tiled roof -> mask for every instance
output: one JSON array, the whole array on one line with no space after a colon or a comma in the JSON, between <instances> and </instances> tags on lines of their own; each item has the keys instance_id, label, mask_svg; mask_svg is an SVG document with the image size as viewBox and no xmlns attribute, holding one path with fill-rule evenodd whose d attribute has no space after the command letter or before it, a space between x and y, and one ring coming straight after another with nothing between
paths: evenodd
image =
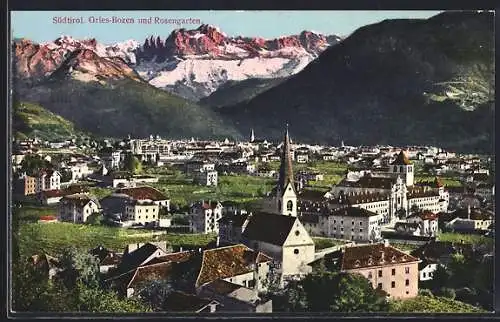
<instances>
[{"instance_id":1,"label":"tiled roof","mask_svg":"<svg viewBox=\"0 0 500 322\"><path fill-rule=\"evenodd\" d=\"M146 244L139 248L128 254L124 254L123 259L118 268L120 273L124 273L136 268L143 264L150 256L160 249L159 247L150 243L146 243Z\"/></svg>"},{"instance_id":2,"label":"tiled roof","mask_svg":"<svg viewBox=\"0 0 500 322\"><path fill-rule=\"evenodd\" d=\"M292 216L288 216L266 213L255 213L251 216L247 226L243 233L243 237L249 240L255 240L264 242L275 245L282 246L286 240L297 218Z\"/></svg>"},{"instance_id":3,"label":"tiled roof","mask_svg":"<svg viewBox=\"0 0 500 322\"><path fill-rule=\"evenodd\" d=\"M494 215L493 212L488 212L490 211L474 208L472 208L470 212L470 219L475 220L489 220L493 219ZM453 213L454 217L458 217L464 219L468 219L469 217L468 210L466 209L458 209Z\"/></svg>"},{"instance_id":4,"label":"tiled roof","mask_svg":"<svg viewBox=\"0 0 500 322\"><path fill-rule=\"evenodd\" d=\"M348 207L344 208L338 209L332 212L331 214L335 216L340 216L359 217L367 217L378 216L378 214L362 208L354 207Z\"/></svg>"},{"instance_id":5,"label":"tiled roof","mask_svg":"<svg viewBox=\"0 0 500 322\"><path fill-rule=\"evenodd\" d=\"M394 227L397 231L400 227L404 229L409 228L416 229L420 226L419 225L418 223L398 222L396 222Z\"/></svg>"},{"instance_id":6,"label":"tiled roof","mask_svg":"<svg viewBox=\"0 0 500 322\"><path fill-rule=\"evenodd\" d=\"M127 284L127 288L135 288L142 283L147 282L158 280L166 280L170 275L172 271L172 263L170 262L157 263L157 264L142 266L136 269L134 274Z\"/></svg>"},{"instance_id":7,"label":"tiled roof","mask_svg":"<svg viewBox=\"0 0 500 322\"><path fill-rule=\"evenodd\" d=\"M221 279L235 276L247 273L253 271L253 265L256 261L261 262L272 260L268 256L262 255L244 245L243 244L207 250L203 251L203 257L200 271L196 282L196 286L200 286L206 283Z\"/></svg>"},{"instance_id":8,"label":"tiled roof","mask_svg":"<svg viewBox=\"0 0 500 322\"><path fill-rule=\"evenodd\" d=\"M391 189L391 188L395 182L396 178L384 177L376 177L365 175L355 182L351 181L344 180L339 183L338 186L343 187L353 187L364 188L385 189Z\"/></svg>"},{"instance_id":9,"label":"tiled roof","mask_svg":"<svg viewBox=\"0 0 500 322\"><path fill-rule=\"evenodd\" d=\"M210 290L217 294L224 295L230 294L231 293L238 289L242 288L243 286L236 284L220 279L219 279L212 282L208 283L205 287Z\"/></svg>"},{"instance_id":10,"label":"tiled roof","mask_svg":"<svg viewBox=\"0 0 500 322\"><path fill-rule=\"evenodd\" d=\"M342 255L341 269L344 270L358 269L363 268L397 264L415 262L419 259L410 255L409 255L391 246L386 246L383 244L373 244L369 245L346 247Z\"/></svg>"},{"instance_id":11,"label":"tiled roof","mask_svg":"<svg viewBox=\"0 0 500 322\"><path fill-rule=\"evenodd\" d=\"M198 297L197 295L184 293L179 291L173 291L166 299L164 308L168 311L177 312L198 312L211 303L214 302L218 303L218 302L205 298Z\"/></svg>"},{"instance_id":12,"label":"tiled roof","mask_svg":"<svg viewBox=\"0 0 500 322\"><path fill-rule=\"evenodd\" d=\"M184 262L189 260L193 254L192 252L188 251L184 251L182 252L170 253L163 256L156 257L144 264L148 265L165 262L173 262L177 263Z\"/></svg>"},{"instance_id":13,"label":"tiled roof","mask_svg":"<svg viewBox=\"0 0 500 322\"><path fill-rule=\"evenodd\" d=\"M426 190L428 191L415 189L410 192L408 192L407 199L412 199L428 197L437 197L439 196L439 192L431 190Z\"/></svg>"},{"instance_id":14,"label":"tiled roof","mask_svg":"<svg viewBox=\"0 0 500 322\"><path fill-rule=\"evenodd\" d=\"M303 190L299 193L298 198L298 199L302 200L313 201L324 201L325 199L324 194L325 196L325 192L318 191L314 190Z\"/></svg>"},{"instance_id":15,"label":"tiled roof","mask_svg":"<svg viewBox=\"0 0 500 322\"><path fill-rule=\"evenodd\" d=\"M428 210L424 210L407 217L409 219L417 217L421 218L423 220L434 220L438 219L438 215Z\"/></svg>"},{"instance_id":16,"label":"tiled roof","mask_svg":"<svg viewBox=\"0 0 500 322\"><path fill-rule=\"evenodd\" d=\"M411 164L408 157L404 151L402 149L400 152L393 163L391 164L394 165L409 165Z\"/></svg>"},{"instance_id":17,"label":"tiled roof","mask_svg":"<svg viewBox=\"0 0 500 322\"><path fill-rule=\"evenodd\" d=\"M365 193L363 194L347 194L341 195L334 199L329 202L332 204L338 204L355 205L375 202L384 201L389 201L389 194L373 193Z\"/></svg>"},{"instance_id":18,"label":"tiled roof","mask_svg":"<svg viewBox=\"0 0 500 322\"><path fill-rule=\"evenodd\" d=\"M316 214L305 213L300 216L300 221L303 223L310 223L317 224L319 221L319 216L320 215Z\"/></svg>"},{"instance_id":19,"label":"tiled roof","mask_svg":"<svg viewBox=\"0 0 500 322\"><path fill-rule=\"evenodd\" d=\"M147 199L155 201L167 200L168 198L160 191L152 187L146 186L141 187L131 188L120 189L116 192L123 194L129 195L131 197L137 200L143 200Z\"/></svg>"},{"instance_id":20,"label":"tiled roof","mask_svg":"<svg viewBox=\"0 0 500 322\"><path fill-rule=\"evenodd\" d=\"M74 204L74 205L78 207L82 207L89 203L91 201L92 201L97 204L98 207L100 207L100 204L98 200L93 197L86 194L70 194L72 195L67 195L62 198L61 203L65 204L66 203Z\"/></svg>"},{"instance_id":21,"label":"tiled roof","mask_svg":"<svg viewBox=\"0 0 500 322\"><path fill-rule=\"evenodd\" d=\"M219 224L225 224L232 223L232 226L235 227L242 227L244 223L248 217L248 214L242 214L238 215L228 215L224 216L220 219L219 220Z\"/></svg>"}]
</instances>

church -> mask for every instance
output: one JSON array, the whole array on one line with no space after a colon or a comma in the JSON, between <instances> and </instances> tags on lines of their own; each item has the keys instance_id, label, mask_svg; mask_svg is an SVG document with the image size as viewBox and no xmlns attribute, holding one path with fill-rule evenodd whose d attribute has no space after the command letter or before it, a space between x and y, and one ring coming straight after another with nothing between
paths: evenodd
<instances>
[{"instance_id":1,"label":"church","mask_svg":"<svg viewBox=\"0 0 500 322\"><path fill-rule=\"evenodd\" d=\"M290 147L290 140L287 126L284 136L281 154L281 162L278 181L276 186L267 198L262 201L261 211L244 215L224 217L219 220L219 243L226 244L243 243L252 249L260 251L273 258L275 272L281 277L281 283L287 280L300 278L310 273L312 269L308 264L314 260L315 250L314 242L305 228L297 217L297 193L295 185Z\"/></svg>"}]
</instances>

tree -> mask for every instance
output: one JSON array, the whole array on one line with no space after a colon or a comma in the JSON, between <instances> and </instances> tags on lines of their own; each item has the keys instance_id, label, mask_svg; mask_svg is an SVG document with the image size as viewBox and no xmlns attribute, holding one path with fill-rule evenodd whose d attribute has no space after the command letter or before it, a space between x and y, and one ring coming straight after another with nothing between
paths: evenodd
<instances>
[{"instance_id":1,"label":"tree","mask_svg":"<svg viewBox=\"0 0 500 322\"><path fill-rule=\"evenodd\" d=\"M388 306L385 296L374 290L370 282L360 274L324 272L324 271L311 274L307 276L302 280L297 282L290 282L285 289L285 293L290 306L290 311L329 312L375 312L387 310Z\"/></svg>"},{"instance_id":2,"label":"tree","mask_svg":"<svg viewBox=\"0 0 500 322\"><path fill-rule=\"evenodd\" d=\"M142 164L140 160L135 156L133 154L129 153L130 154L127 154L124 161L125 169L125 170L129 171L134 174L138 174L142 173Z\"/></svg>"},{"instance_id":3,"label":"tree","mask_svg":"<svg viewBox=\"0 0 500 322\"><path fill-rule=\"evenodd\" d=\"M86 223L92 225L99 225L103 222L104 218L104 216L100 213L95 212L93 213L87 217Z\"/></svg>"},{"instance_id":4,"label":"tree","mask_svg":"<svg viewBox=\"0 0 500 322\"><path fill-rule=\"evenodd\" d=\"M142 289L139 293L139 296L144 302L149 303L154 311L159 311L163 310L166 300L173 290L173 288L170 281L162 280L155 280L147 282L142 285Z\"/></svg>"},{"instance_id":5,"label":"tree","mask_svg":"<svg viewBox=\"0 0 500 322\"><path fill-rule=\"evenodd\" d=\"M43 159L40 155L34 154L29 154L24 157L24 158L21 163L21 172L26 172L26 174L30 176L34 176L35 174L41 170L48 168L52 168L52 167L51 163Z\"/></svg>"},{"instance_id":6,"label":"tree","mask_svg":"<svg viewBox=\"0 0 500 322\"><path fill-rule=\"evenodd\" d=\"M93 287L99 285L99 263L98 258L87 252L71 247L63 250L62 254L59 259L62 270L61 275L65 285L70 289L79 283Z\"/></svg>"}]
</instances>

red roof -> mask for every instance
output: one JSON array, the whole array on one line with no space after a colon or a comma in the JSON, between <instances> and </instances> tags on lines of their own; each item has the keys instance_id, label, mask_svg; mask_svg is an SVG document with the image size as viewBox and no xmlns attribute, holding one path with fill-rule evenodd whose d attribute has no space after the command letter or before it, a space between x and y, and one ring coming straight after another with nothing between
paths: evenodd
<instances>
[{"instance_id":1,"label":"red roof","mask_svg":"<svg viewBox=\"0 0 500 322\"><path fill-rule=\"evenodd\" d=\"M166 200L168 199L162 192L152 187L146 186L143 187L129 188L120 189L116 192L120 193L125 194L137 200L145 200L147 199L155 201Z\"/></svg>"}]
</instances>

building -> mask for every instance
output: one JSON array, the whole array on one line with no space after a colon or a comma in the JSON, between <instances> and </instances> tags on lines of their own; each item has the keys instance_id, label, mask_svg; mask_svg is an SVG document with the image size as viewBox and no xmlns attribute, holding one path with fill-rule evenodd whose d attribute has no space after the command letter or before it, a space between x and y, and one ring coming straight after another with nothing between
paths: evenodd
<instances>
[{"instance_id":1,"label":"building","mask_svg":"<svg viewBox=\"0 0 500 322\"><path fill-rule=\"evenodd\" d=\"M209 201L207 202L203 201L193 204L190 209L190 221L194 232L205 233L205 234L214 232L217 233L219 232L219 221L222 217L222 210L223 208L221 203L216 201Z\"/></svg>"},{"instance_id":2,"label":"building","mask_svg":"<svg viewBox=\"0 0 500 322\"><path fill-rule=\"evenodd\" d=\"M228 246L205 250L203 252L201 266L195 284L198 293L205 285L221 280L260 292L266 290L266 282L272 260L270 257L261 251L253 250L242 244Z\"/></svg>"},{"instance_id":3,"label":"building","mask_svg":"<svg viewBox=\"0 0 500 322\"><path fill-rule=\"evenodd\" d=\"M281 278L282 283L289 279L294 279L303 277L311 272L311 268L307 265L314 260L315 250L315 246L313 241L304 227L297 217L267 213L254 213L247 218L248 222L244 224L245 227L242 234L243 243L249 247L257 251L261 251L273 258L275 271Z\"/></svg>"},{"instance_id":4,"label":"building","mask_svg":"<svg viewBox=\"0 0 500 322\"><path fill-rule=\"evenodd\" d=\"M407 222L410 223L417 224L420 231L420 235L425 236L430 236L434 237L437 236L439 227L438 218L437 214L427 210L414 214L407 217Z\"/></svg>"},{"instance_id":5,"label":"building","mask_svg":"<svg viewBox=\"0 0 500 322\"><path fill-rule=\"evenodd\" d=\"M93 197L86 194L74 194L67 196L63 197L59 203L58 208L58 214L59 220L63 221L67 221L75 223L85 223L90 215L96 213L100 213L100 205L98 201Z\"/></svg>"},{"instance_id":6,"label":"building","mask_svg":"<svg viewBox=\"0 0 500 322\"><path fill-rule=\"evenodd\" d=\"M269 197L263 200L262 209L265 212L297 217L297 193L295 185L292 163L292 154L290 150L290 140L287 126L284 137L284 141L282 147L281 161L278 182L276 187L274 188Z\"/></svg>"},{"instance_id":7,"label":"building","mask_svg":"<svg viewBox=\"0 0 500 322\"><path fill-rule=\"evenodd\" d=\"M377 241L381 239L381 226L383 218L383 215L362 208L354 207L346 207L344 208L337 209L325 216L320 216L320 224L324 236L355 241L364 242Z\"/></svg>"},{"instance_id":8,"label":"building","mask_svg":"<svg viewBox=\"0 0 500 322\"><path fill-rule=\"evenodd\" d=\"M22 189L24 196L34 195L37 191L37 178L26 175L25 175L23 179L21 179L22 181Z\"/></svg>"},{"instance_id":9,"label":"building","mask_svg":"<svg viewBox=\"0 0 500 322\"><path fill-rule=\"evenodd\" d=\"M35 192L37 193L42 191L51 190L59 190L61 186L61 175L58 171L54 170L43 170L38 173L36 177Z\"/></svg>"},{"instance_id":10,"label":"building","mask_svg":"<svg viewBox=\"0 0 500 322\"><path fill-rule=\"evenodd\" d=\"M217 186L218 182L218 172L214 170L209 170L205 171L199 170L201 171L193 172L194 180L194 182L206 186Z\"/></svg>"},{"instance_id":11,"label":"building","mask_svg":"<svg viewBox=\"0 0 500 322\"><path fill-rule=\"evenodd\" d=\"M136 224L147 225L159 222L159 205L151 201L137 200L132 200L126 203L125 210L125 221L132 221Z\"/></svg>"},{"instance_id":12,"label":"building","mask_svg":"<svg viewBox=\"0 0 500 322\"><path fill-rule=\"evenodd\" d=\"M143 202L151 202L157 205L161 208L165 208L168 211L170 211L170 199L163 193L157 189L149 186L143 186L139 187L127 188L117 190L117 193L124 194L129 196L135 200Z\"/></svg>"},{"instance_id":13,"label":"building","mask_svg":"<svg viewBox=\"0 0 500 322\"><path fill-rule=\"evenodd\" d=\"M407 254L391 246L387 242L367 245L346 247L338 251L325 255L324 260L325 266L331 270L350 273L357 273L363 276L371 283L374 288L380 289L386 292L390 298L397 299L403 299L416 297L418 293L419 272L418 267L419 259L413 256ZM320 261L319 259L313 265Z\"/></svg>"},{"instance_id":14,"label":"building","mask_svg":"<svg viewBox=\"0 0 500 322\"><path fill-rule=\"evenodd\" d=\"M188 174L194 174L192 173L203 171L201 172L210 171L214 171L215 169L215 165L214 163L206 162L198 160L192 160L194 161L189 161L185 163L185 172Z\"/></svg>"}]
</instances>

